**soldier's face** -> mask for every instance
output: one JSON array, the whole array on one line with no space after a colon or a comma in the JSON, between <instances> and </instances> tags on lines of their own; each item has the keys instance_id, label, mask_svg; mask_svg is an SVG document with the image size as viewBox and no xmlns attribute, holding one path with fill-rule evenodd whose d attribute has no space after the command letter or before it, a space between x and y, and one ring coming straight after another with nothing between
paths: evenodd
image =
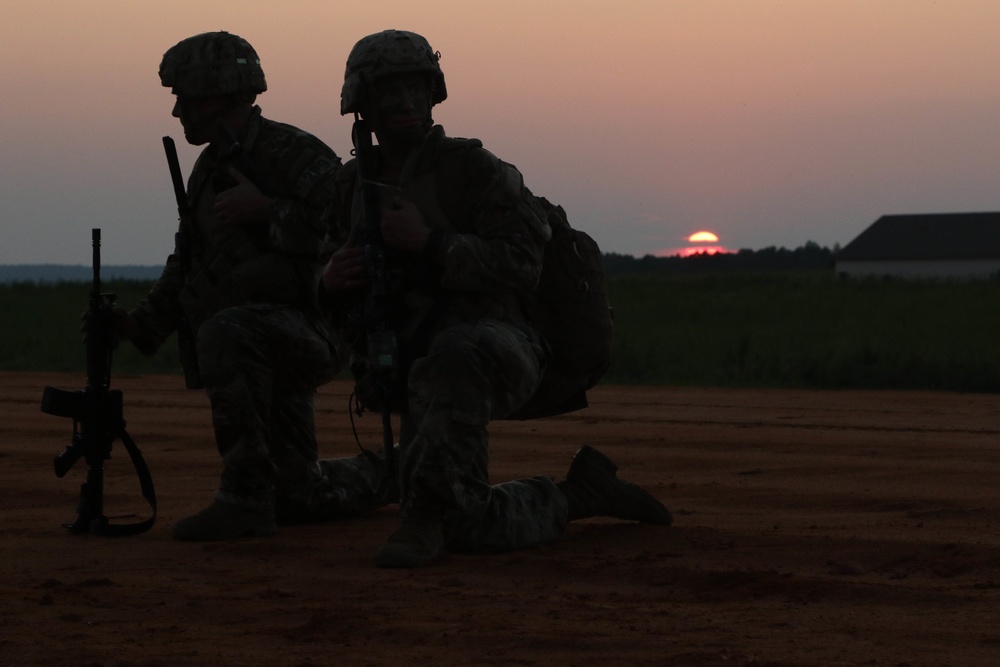
<instances>
[{"instance_id":1,"label":"soldier's face","mask_svg":"<svg viewBox=\"0 0 1000 667\"><path fill-rule=\"evenodd\" d=\"M405 73L387 76L376 81L373 99L375 110L373 123L383 131L401 135L425 132L431 121L432 95L430 79L426 75L418 73Z\"/></svg>"},{"instance_id":2,"label":"soldier's face","mask_svg":"<svg viewBox=\"0 0 1000 667\"><path fill-rule=\"evenodd\" d=\"M187 142L193 145L203 145L211 140L214 124L228 111L231 101L224 96L193 97L184 95L177 95L172 115L180 120Z\"/></svg>"}]
</instances>

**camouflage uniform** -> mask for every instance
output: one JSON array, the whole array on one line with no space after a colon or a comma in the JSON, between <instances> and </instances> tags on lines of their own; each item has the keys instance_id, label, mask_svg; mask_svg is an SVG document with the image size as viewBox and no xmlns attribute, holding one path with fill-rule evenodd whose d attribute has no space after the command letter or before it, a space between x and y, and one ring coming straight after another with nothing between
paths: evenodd
<instances>
[{"instance_id":1,"label":"camouflage uniform","mask_svg":"<svg viewBox=\"0 0 1000 667\"><path fill-rule=\"evenodd\" d=\"M297 128L265 119L255 105L237 137L246 160L240 163L213 143L204 148L186 184L188 215L182 216L177 245L148 296L130 312L139 332L132 340L142 352L152 355L172 332L189 333L191 344L181 346L188 388L204 387L210 399L215 437L224 465L216 500L251 509L274 507L276 487L280 497L289 497L291 488L318 475L313 403L316 387L332 378L342 364L336 340L319 316L314 297L314 279L324 227L321 221L341 159L317 138ZM215 91L256 93L266 89L258 60L248 79L224 81L216 74L232 72L233 66L211 69L212 50L252 49L244 41L227 33L207 33L183 42L166 54L160 77L179 94L205 95ZM235 184L229 168L256 172L256 185L275 201L266 221L248 224L221 224L212 207L217 193ZM177 57L205 58L186 70L178 66ZM173 78L186 71L189 78Z\"/></svg>"},{"instance_id":2,"label":"camouflage uniform","mask_svg":"<svg viewBox=\"0 0 1000 667\"><path fill-rule=\"evenodd\" d=\"M519 171L482 148L478 140L449 138L431 119L431 109L448 96L439 57L424 37L408 31L388 30L361 38L348 57L341 99L341 114L355 113L356 159L346 164L336 179L336 197L329 213L329 260L320 275L320 298L351 345L359 400L370 409L400 414L399 473L400 524L374 556L377 567L420 567L433 561L446 547L458 551L507 551L556 540L568 521L602 515L669 526L672 518L662 503L641 488L619 479L615 463L589 445L576 451L562 483L543 476L489 485L487 426L492 419L517 418L542 385L548 359L547 344L536 327L539 281L552 234L544 204L525 187ZM349 496L370 501L383 461L373 453L361 466L336 460L322 463L327 470L339 470ZM378 138L378 148L371 147L371 132Z\"/></svg>"},{"instance_id":3,"label":"camouflage uniform","mask_svg":"<svg viewBox=\"0 0 1000 667\"><path fill-rule=\"evenodd\" d=\"M531 397L540 382L545 357L537 335L526 318L524 298L536 285L549 228L532 207L518 171L483 149L478 141L447 138L441 126L435 126L416 155L411 155L398 186L400 198L417 203L429 227L442 233L444 264L438 267L424 258L389 254L392 329L397 332L404 372L396 388L401 397L400 467L403 515L424 504L442 508L445 514L445 543L450 549L466 551L501 551L526 547L558 538L567 522L567 502L553 481L545 476L489 485L487 422L509 415ZM351 225L359 225L360 211L355 162L351 160L337 177L336 236L345 240ZM356 361L365 359L365 339L360 299L336 302L334 315L355 347ZM366 386L367 372L362 363L354 363L361 391Z\"/></svg>"}]
</instances>

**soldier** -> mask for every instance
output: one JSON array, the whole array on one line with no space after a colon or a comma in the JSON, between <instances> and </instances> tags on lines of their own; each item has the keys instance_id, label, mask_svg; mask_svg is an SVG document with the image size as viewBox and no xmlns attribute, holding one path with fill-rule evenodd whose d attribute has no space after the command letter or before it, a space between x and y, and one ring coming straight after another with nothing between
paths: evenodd
<instances>
[{"instance_id":1,"label":"soldier","mask_svg":"<svg viewBox=\"0 0 1000 667\"><path fill-rule=\"evenodd\" d=\"M361 39L349 54L341 99L341 114L353 113L369 124L379 142L371 155L373 184L357 176L357 159L347 163L337 178L333 231L338 246L323 270L321 284L329 310L353 346L360 399L376 409L387 395L374 393L373 371L366 365L365 297L371 278L364 247L360 247L363 188L374 188L380 200L380 233L385 246L389 300L387 328L397 335L400 369L390 397L400 414L400 525L375 556L379 567L418 567L435 559L445 548L460 551L498 551L522 548L558 538L569 520L602 515L666 525L672 520L665 506L641 488L617 479L615 464L593 448L584 447L575 455L564 483L540 476L491 486L488 481L487 425L490 420L507 417L530 398L539 384L546 357L542 342L524 312L539 277L544 248L551 230L537 213L519 172L482 148L480 141L449 138L432 120L432 108L448 96L436 53L421 35L390 29Z\"/></svg>"},{"instance_id":2,"label":"soldier","mask_svg":"<svg viewBox=\"0 0 1000 667\"><path fill-rule=\"evenodd\" d=\"M220 486L210 507L173 525L173 535L180 540L218 540L274 534L277 522L304 519L292 497L320 480L314 424L315 387L331 379L341 365L335 340L319 317L315 302L315 280L324 228L321 221L341 159L319 139L299 129L263 118L255 100L267 87L257 53L246 40L226 32L210 32L187 38L165 52L159 71L161 81L176 97L172 115L180 120L187 142L204 147L188 179L186 196L189 215L182 216L175 249L150 292L131 312L119 312L119 333L147 355L153 354L171 333L178 330L187 388L204 387L210 399L216 442L223 461Z\"/></svg>"}]
</instances>

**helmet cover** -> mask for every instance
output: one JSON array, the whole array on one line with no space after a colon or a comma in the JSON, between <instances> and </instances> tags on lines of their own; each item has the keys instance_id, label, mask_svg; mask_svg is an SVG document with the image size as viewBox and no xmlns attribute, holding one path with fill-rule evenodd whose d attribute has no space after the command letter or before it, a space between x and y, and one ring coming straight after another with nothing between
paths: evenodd
<instances>
[{"instance_id":1,"label":"helmet cover","mask_svg":"<svg viewBox=\"0 0 1000 667\"><path fill-rule=\"evenodd\" d=\"M251 45L243 38L223 31L203 33L183 40L168 50L164 55L159 68L159 75L162 85L171 88L174 94L197 97L238 93L258 94L264 92L267 88L259 57Z\"/></svg>"},{"instance_id":2,"label":"helmet cover","mask_svg":"<svg viewBox=\"0 0 1000 667\"><path fill-rule=\"evenodd\" d=\"M356 43L348 57L341 97L341 115L359 112L367 86L386 76L403 73L422 72L430 74L433 85L432 105L442 102L447 96L444 75L439 65L440 53L434 51L424 37L411 31L387 30L363 38Z\"/></svg>"}]
</instances>

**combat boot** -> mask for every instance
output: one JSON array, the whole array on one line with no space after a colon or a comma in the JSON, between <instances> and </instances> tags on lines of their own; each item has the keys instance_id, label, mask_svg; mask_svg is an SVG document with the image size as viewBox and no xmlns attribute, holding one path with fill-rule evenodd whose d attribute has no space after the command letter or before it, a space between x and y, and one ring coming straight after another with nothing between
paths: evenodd
<instances>
[{"instance_id":1,"label":"combat boot","mask_svg":"<svg viewBox=\"0 0 1000 667\"><path fill-rule=\"evenodd\" d=\"M377 566L381 568L414 568L429 564L438 558L444 550L443 525L444 513L417 509L408 513L399 526L377 553L375 560Z\"/></svg>"},{"instance_id":2,"label":"combat boot","mask_svg":"<svg viewBox=\"0 0 1000 667\"><path fill-rule=\"evenodd\" d=\"M277 530L275 515L273 508L253 510L216 500L211 505L192 516L180 520L173 525L172 532L175 539L187 541L214 541L229 540L247 537L261 537L273 535Z\"/></svg>"},{"instance_id":3,"label":"combat boot","mask_svg":"<svg viewBox=\"0 0 1000 667\"><path fill-rule=\"evenodd\" d=\"M604 455L592 447L585 445L577 452L572 461L565 481L557 484L567 500L570 520L601 516L605 516L660 525L670 525L673 517L662 503L642 488L617 478L617 465Z\"/></svg>"}]
</instances>

